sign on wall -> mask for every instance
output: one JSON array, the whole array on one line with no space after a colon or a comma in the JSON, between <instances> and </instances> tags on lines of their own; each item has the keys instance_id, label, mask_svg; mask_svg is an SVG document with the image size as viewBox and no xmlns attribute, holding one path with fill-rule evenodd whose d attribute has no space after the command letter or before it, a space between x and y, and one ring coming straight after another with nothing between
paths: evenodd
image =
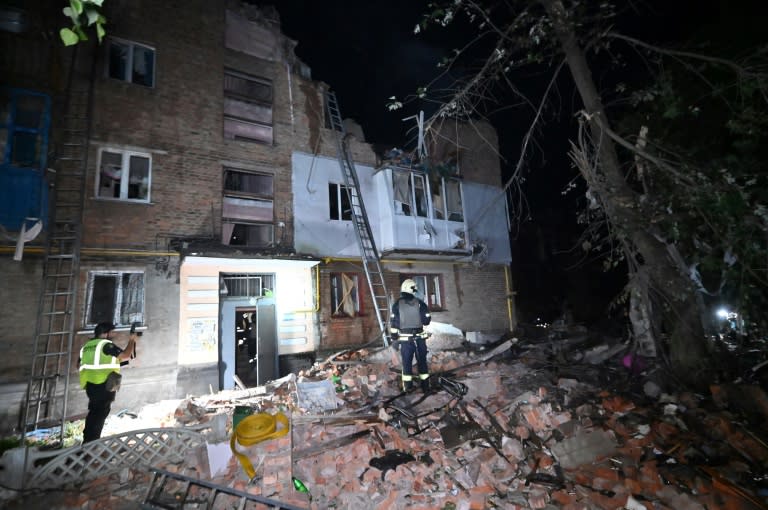
<instances>
[{"instance_id":1,"label":"sign on wall","mask_svg":"<svg viewBox=\"0 0 768 510\"><path fill-rule=\"evenodd\" d=\"M188 352L202 353L209 352L216 352L217 346L217 335L216 328L217 320L214 318L193 318L188 320L189 330L189 335Z\"/></svg>"}]
</instances>

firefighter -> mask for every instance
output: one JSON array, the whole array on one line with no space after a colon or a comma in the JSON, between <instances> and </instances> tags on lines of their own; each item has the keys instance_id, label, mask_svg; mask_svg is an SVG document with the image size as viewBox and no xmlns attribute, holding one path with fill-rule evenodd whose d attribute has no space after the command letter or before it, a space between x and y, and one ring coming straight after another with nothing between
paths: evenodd
<instances>
[{"instance_id":1,"label":"firefighter","mask_svg":"<svg viewBox=\"0 0 768 510\"><path fill-rule=\"evenodd\" d=\"M80 352L79 378L81 387L85 390L89 401L83 436L83 444L100 438L103 427L111 409L111 405L115 398L120 381L120 365L128 361L135 352L137 334L132 332L126 348L122 349L113 343L115 325L104 322L96 326L93 339L89 340L82 348Z\"/></svg>"},{"instance_id":2,"label":"firefighter","mask_svg":"<svg viewBox=\"0 0 768 510\"><path fill-rule=\"evenodd\" d=\"M426 341L427 335L422 327L430 324L431 318L427 304L414 295L418 289L413 279L407 279L401 283L401 297L392 305L391 322L391 337L396 350L400 350L402 361L402 382L404 391L410 391L413 387L412 363L415 354L421 387L424 392L429 391L429 373L427 361L427 348Z\"/></svg>"}]
</instances>

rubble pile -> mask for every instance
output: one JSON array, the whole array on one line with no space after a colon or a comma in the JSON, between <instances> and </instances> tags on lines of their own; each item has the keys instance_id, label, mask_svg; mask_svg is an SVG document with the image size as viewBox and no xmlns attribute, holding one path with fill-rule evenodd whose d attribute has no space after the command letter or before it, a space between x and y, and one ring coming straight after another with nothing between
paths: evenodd
<instances>
[{"instance_id":1,"label":"rubble pile","mask_svg":"<svg viewBox=\"0 0 768 510\"><path fill-rule=\"evenodd\" d=\"M482 350L464 349L430 353L431 392L400 393L397 355L391 351L358 351L341 353L307 370L258 388L229 391L182 400L161 420L164 426L195 427L206 434L208 444L187 454L183 463L156 467L302 508L375 509L582 509L727 510L768 508L768 450L764 424L768 414L766 393L757 385L713 385L709 395L665 392L661 381L624 368L618 351L596 363L562 363L562 351L554 352L551 342L506 341ZM60 492L55 509L139 508L150 479L146 467L122 470ZM234 423L244 408L250 413L283 413L290 418L289 434L248 447L237 446L252 462L257 475L250 480L229 446ZM11 502L9 508L33 508L35 494ZM230 508L223 502L214 508Z\"/></svg>"}]
</instances>

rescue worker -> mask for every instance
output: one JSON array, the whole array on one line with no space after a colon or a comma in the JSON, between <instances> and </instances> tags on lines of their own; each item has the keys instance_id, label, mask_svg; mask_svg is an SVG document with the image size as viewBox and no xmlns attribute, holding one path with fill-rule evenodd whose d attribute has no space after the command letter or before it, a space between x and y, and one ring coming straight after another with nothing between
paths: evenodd
<instances>
[{"instance_id":1,"label":"rescue worker","mask_svg":"<svg viewBox=\"0 0 768 510\"><path fill-rule=\"evenodd\" d=\"M121 364L126 364L135 352L137 333L131 332L126 348L122 349L113 343L115 324L103 322L97 325L94 332L94 338L88 341L80 350L79 373L80 385L85 390L89 400L88 409L83 435L83 444L100 438L104 424L110 412L119 384Z\"/></svg>"},{"instance_id":2,"label":"rescue worker","mask_svg":"<svg viewBox=\"0 0 768 510\"><path fill-rule=\"evenodd\" d=\"M418 289L413 279L407 279L401 283L401 296L392 306L390 333L396 350L400 350L402 361L402 382L404 392L413 389L413 378L412 369L413 359L415 353L421 386L424 392L429 391L429 373L427 361L426 333L422 327L431 323L431 317L428 306L414 295Z\"/></svg>"}]
</instances>

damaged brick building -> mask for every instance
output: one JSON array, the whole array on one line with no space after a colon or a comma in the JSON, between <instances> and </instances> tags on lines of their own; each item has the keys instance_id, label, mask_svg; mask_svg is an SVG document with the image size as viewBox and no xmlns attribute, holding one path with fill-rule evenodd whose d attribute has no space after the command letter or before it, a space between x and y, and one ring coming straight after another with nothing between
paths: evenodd
<instances>
[{"instance_id":1,"label":"damaged brick building","mask_svg":"<svg viewBox=\"0 0 768 510\"><path fill-rule=\"evenodd\" d=\"M9 9L0 31L2 89L0 101L0 218L3 228L0 298L6 306L0 320L0 339L7 354L1 363L0 398L4 412L0 424L5 433L16 429L30 379L30 365L42 338L72 339L63 358L73 376L78 351L99 321L112 321L125 333L135 322L144 333L115 406L130 407L157 400L234 387L235 374L248 386L261 384L310 363L318 352L381 341L338 157L337 133L329 128L326 105L327 84L311 80L311 70L293 53L297 43L281 33L277 11L233 1L211 3L195 0L178 5L143 0L107 2L108 35L99 46L90 41L65 49L56 35L62 16L45 2L27 2L23 9ZM345 142L354 164L390 297L396 297L402 279L413 277L432 310L434 336L457 336L472 340L497 339L515 327L507 214L493 127L481 123L470 126L454 123L435 129L424 145L430 160L415 161L395 149L378 155L355 124L349 122ZM64 331L57 331L45 317L46 287L57 251L51 250L54 228L68 210L78 239L71 255L75 277ZM84 394L71 382L66 388L69 416L86 410ZM61 385L66 373L47 374ZM64 202L75 182L74 204Z\"/></svg>"}]
</instances>

